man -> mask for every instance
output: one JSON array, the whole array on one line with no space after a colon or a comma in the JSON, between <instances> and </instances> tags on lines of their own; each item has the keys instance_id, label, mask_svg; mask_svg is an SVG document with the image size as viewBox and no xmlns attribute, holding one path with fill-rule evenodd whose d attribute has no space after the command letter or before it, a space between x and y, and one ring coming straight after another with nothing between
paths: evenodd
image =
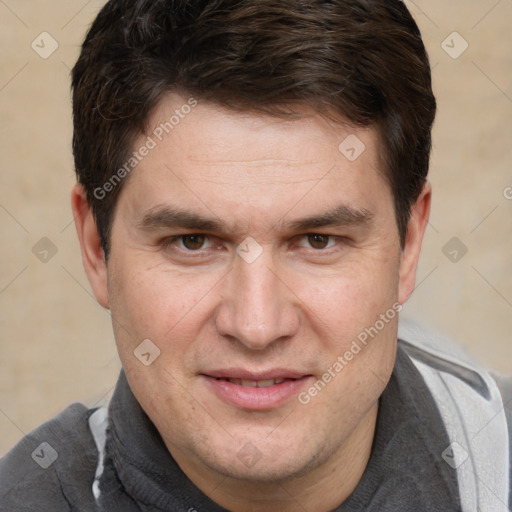
<instances>
[{"instance_id":1,"label":"man","mask_svg":"<svg viewBox=\"0 0 512 512\"><path fill-rule=\"evenodd\" d=\"M78 182L71 195L86 273L98 302L110 311L123 371L108 409L89 410L75 404L22 440L1 462L1 510L218 511L497 511L509 509L510 383L498 381L452 348L411 329L409 339L398 341L398 313L414 289L415 272L432 197L427 175L435 107L428 60L417 25L399 0L260 0L256 1L110 0L95 20L73 72L74 152Z\"/></svg>"}]
</instances>

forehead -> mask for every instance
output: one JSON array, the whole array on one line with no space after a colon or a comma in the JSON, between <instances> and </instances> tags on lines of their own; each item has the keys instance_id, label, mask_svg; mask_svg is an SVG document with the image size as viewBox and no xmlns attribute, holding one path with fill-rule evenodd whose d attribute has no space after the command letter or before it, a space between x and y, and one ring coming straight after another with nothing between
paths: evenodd
<instances>
[{"instance_id":1,"label":"forehead","mask_svg":"<svg viewBox=\"0 0 512 512\"><path fill-rule=\"evenodd\" d=\"M381 153L377 129L352 126L348 123L336 123L304 107L299 119L285 119L257 113L236 112L208 103L171 93L160 103L149 120L147 133L139 138L135 145L135 150L146 145L151 146L132 172L121 197L126 196L134 213L170 203L174 206L191 208L219 216L270 218L270 214L282 216L293 210L304 215L311 209L334 208L342 204L374 213L383 208L382 199L392 204L389 188L383 176Z\"/></svg>"},{"instance_id":2,"label":"forehead","mask_svg":"<svg viewBox=\"0 0 512 512\"><path fill-rule=\"evenodd\" d=\"M356 150L355 154L346 152L347 157L354 160L363 152L362 139L371 146L378 143L378 133L376 127L364 127L356 126L341 117L338 122L321 115L307 105L295 106L293 116L276 116L254 111L237 111L228 109L213 103L172 93L164 97L154 110L149 120L147 134L157 138L156 142L180 143L191 136L202 144L188 145L188 156L199 161L230 161L238 153L246 164L253 161L256 166L261 161L276 159L280 156L292 166L295 164L324 163L326 157L339 152L341 142L348 138L347 144L340 149L347 150L352 146ZM286 145L284 138L289 139ZM292 153L296 150L295 159Z\"/></svg>"}]
</instances>

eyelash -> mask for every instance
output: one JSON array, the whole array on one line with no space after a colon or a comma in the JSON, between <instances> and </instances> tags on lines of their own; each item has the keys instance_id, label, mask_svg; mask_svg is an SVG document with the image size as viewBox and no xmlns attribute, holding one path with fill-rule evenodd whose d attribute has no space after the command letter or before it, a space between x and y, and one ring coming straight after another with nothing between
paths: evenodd
<instances>
[{"instance_id":1,"label":"eyelash","mask_svg":"<svg viewBox=\"0 0 512 512\"><path fill-rule=\"evenodd\" d=\"M174 236L167 238L162 241L161 245L163 249L169 249L170 247L183 241L184 238L188 236L205 236L206 240L210 240L209 236L198 233L191 233L187 234ZM195 251L180 247L177 249L191 254L199 254L205 250L203 249L195 250Z\"/></svg>"},{"instance_id":2,"label":"eyelash","mask_svg":"<svg viewBox=\"0 0 512 512\"><path fill-rule=\"evenodd\" d=\"M311 247L305 249L318 253L326 253L337 245L336 242L342 242L344 241L343 237L319 233L307 233L294 238L305 239L314 236L329 238L328 243L334 241L334 243L323 249L316 249ZM164 249L169 249L173 244L182 243L185 237L197 236L201 236L205 237L205 240L211 242L211 237L205 234L199 233L186 233L188 234L178 235L164 239L161 245ZM204 249L193 250L182 247L178 247L178 250L182 251L190 255L195 254L200 255L211 247Z\"/></svg>"}]
</instances>

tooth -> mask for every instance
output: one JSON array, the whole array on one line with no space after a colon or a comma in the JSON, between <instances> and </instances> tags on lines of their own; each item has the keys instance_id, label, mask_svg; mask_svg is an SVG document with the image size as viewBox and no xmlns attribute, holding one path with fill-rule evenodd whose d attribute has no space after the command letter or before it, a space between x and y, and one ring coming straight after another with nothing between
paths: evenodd
<instances>
[{"instance_id":1,"label":"tooth","mask_svg":"<svg viewBox=\"0 0 512 512\"><path fill-rule=\"evenodd\" d=\"M275 384L275 380L273 379L269 379L265 380L261 380L257 382L257 386L260 388L267 387L269 387Z\"/></svg>"},{"instance_id":2,"label":"tooth","mask_svg":"<svg viewBox=\"0 0 512 512\"><path fill-rule=\"evenodd\" d=\"M245 387L256 387L258 386L258 382L257 381L249 380L241 380L241 385Z\"/></svg>"},{"instance_id":3,"label":"tooth","mask_svg":"<svg viewBox=\"0 0 512 512\"><path fill-rule=\"evenodd\" d=\"M280 384L287 379L268 379L256 381L252 380L247 380L235 378L226 378L225 380L231 383L236 385L240 385L246 387L257 387L262 388L269 387L275 385Z\"/></svg>"}]
</instances>

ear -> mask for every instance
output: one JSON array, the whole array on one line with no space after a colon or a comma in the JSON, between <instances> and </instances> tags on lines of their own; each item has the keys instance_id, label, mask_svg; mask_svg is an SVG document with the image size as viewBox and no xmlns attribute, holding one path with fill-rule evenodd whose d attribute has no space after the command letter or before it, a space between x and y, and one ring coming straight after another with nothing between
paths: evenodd
<instances>
[{"instance_id":1,"label":"ear","mask_svg":"<svg viewBox=\"0 0 512 512\"><path fill-rule=\"evenodd\" d=\"M91 206L87 200L86 193L82 185L76 184L73 188L71 194L71 204L78 236L81 248L82 257L84 268L96 299L104 308L108 309L107 269L104 252L101 245L101 241Z\"/></svg>"},{"instance_id":2,"label":"ear","mask_svg":"<svg viewBox=\"0 0 512 512\"><path fill-rule=\"evenodd\" d=\"M399 300L400 304L404 304L409 298L413 291L415 286L416 272L417 267L424 234L429 219L431 203L431 188L430 183L426 182L419 197L412 207L410 219L408 224L404 248L402 254L399 272Z\"/></svg>"}]
</instances>

